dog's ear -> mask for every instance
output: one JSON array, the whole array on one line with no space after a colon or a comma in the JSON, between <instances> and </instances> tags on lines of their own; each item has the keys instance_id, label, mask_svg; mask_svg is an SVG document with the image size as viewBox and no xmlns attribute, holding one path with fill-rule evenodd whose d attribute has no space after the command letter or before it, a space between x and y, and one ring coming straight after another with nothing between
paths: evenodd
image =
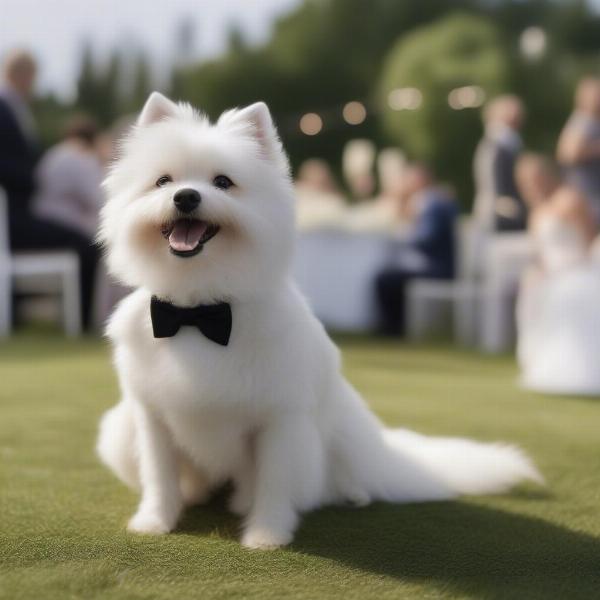
<instances>
[{"instance_id":1,"label":"dog's ear","mask_svg":"<svg viewBox=\"0 0 600 600\"><path fill-rule=\"evenodd\" d=\"M264 102L257 102L244 108L224 113L218 121L229 126L241 125L248 128L253 136L257 139L266 155L270 157L274 157L281 152L281 144L268 107Z\"/></svg>"},{"instance_id":2,"label":"dog's ear","mask_svg":"<svg viewBox=\"0 0 600 600\"><path fill-rule=\"evenodd\" d=\"M165 118L176 114L177 110L177 105L161 93L155 91L150 94L137 120L137 124L141 126L152 124Z\"/></svg>"}]
</instances>

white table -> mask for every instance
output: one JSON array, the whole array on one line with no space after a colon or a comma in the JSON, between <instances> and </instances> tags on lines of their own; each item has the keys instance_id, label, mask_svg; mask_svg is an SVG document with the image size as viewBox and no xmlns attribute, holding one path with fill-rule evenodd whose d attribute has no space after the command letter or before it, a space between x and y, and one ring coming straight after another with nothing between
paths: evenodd
<instances>
[{"instance_id":1,"label":"white table","mask_svg":"<svg viewBox=\"0 0 600 600\"><path fill-rule=\"evenodd\" d=\"M375 305L374 286L375 277L385 264L390 254L390 237L385 234L348 232L333 230L299 232L294 265L294 272L296 280L316 315L327 327L335 330L353 332L364 332L374 329L377 310Z\"/></svg>"}]
</instances>

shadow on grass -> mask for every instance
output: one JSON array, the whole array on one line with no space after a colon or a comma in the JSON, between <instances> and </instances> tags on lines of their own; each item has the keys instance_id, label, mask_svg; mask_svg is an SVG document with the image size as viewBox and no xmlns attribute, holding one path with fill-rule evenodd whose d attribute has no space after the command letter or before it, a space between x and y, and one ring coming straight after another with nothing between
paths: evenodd
<instances>
[{"instance_id":1,"label":"shadow on grass","mask_svg":"<svg viewBox=\"0 0 600 600\"><path fill-rule=\"evenodd\" d=\"M598 598L600 593L600 540L584 534L570 531L542 520L466 503L457 502L401 506L378 504L364 510L327 509L307 517L294 545L297 550L335 560L351 567L392 577L433 583L456 593L477 598L501 599L544 598Z\"/></svg>"},{"instance_id":2,"label":"shadow on grass","mask_svg":"<svg viewBox=\"0 0 600 600\"><path fill-rule=\"evenodd\" d=\"M428 583L463 597L492 600L533 598L548 599L588 599L600 597L600 540L588 535L572 531L539 519L461 502L445 502L414 505L393 505L379 503L365 509L327 508L305 516L295 541L289 550L333 560L350 568L407 581ZM207 506L190 509L179 531L214 535L233 540L239 537L239 520L227 513L222 496Z\"/></svg>"},{"instance_id":3,"label":"shadow on grass","mask_svg":"<svg viewBox=\"0 0 600 600\"><path fill-rule=\"evenodd\" d=\"M221 489L215 492L209 503L188 508L185 512L177 527L177 532L192 534L211 535L217 535L223 539L238 540L240 536L241 520L230 512L226 506L227 499L232 491L231 485L226 485Z\"/></svg>"}]
</instances>

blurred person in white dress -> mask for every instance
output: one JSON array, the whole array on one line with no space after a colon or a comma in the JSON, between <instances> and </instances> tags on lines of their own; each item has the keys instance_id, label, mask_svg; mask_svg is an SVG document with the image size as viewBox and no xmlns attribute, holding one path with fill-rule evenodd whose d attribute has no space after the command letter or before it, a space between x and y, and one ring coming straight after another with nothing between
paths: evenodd
<instances>
[{"instance_id":1,"label":"blurred person in white dress","mask_svg":"<svg viewBox=\"0 0 600 600\"><path fill-rule=\"evenodd\" d=\"M99 132L97 125L92 119L83 115L78 115L71 118L66 126L64 139L46 152L38 165L36 174L37 190L33 204L34 213L40 217L64 225L81 233L92 242L96 233L99 213L103 200L101 185L105 173L98 144Z\"/></svg>"},{"instance_id":2,"label":"blurred person in white dress","mask_svg":"<svg viewBox=\"0 0 600 600\"><path fill-rule=\"evenodd\" d=\"M336 227L341 226L347 211L346 201L339 188L331 169L326 161L314 158L304 161L300 166L295 184L296 194L296 225L301 231L310 229Z\"/></svg>"},{"instance_id":3,"label":"blurred person in white dress","mask_svg":"<svg viewBox=\"0 0 600 600\"><path fill-rule=\"evenodd\" d=\"M578 85L575 96L575 110L567 122L560 136L557 149L557 158L564 170L567 182L577 188L585 195L597 223L600 224L600 78L588 77L581 80Z\"/></svg>"},{"instance_id":4,"label":"blurred person in white dress","mask_svg":"<svg viewBox=\"0 0 600 600\"><path fill-rule=\"evenodd\" d=\"M586 200L578 190L562 182L557 169L550 159L529 153L521 158L517 167L517 180L523 196L530 208L529 232L535 249L535 262L524 274L520 286L517 310L518 346L517 350L523 387L542 393L600 395L600 369L597 364L600 350L600 264L591 251L597 231L593 216Z\"/></svg>"}]
</instances>

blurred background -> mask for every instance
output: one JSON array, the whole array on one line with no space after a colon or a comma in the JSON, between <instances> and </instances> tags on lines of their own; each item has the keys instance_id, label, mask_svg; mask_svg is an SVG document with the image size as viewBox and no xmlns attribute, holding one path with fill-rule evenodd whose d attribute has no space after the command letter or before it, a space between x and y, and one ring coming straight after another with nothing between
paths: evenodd
<instances>
[{"instance_id":1,"label":"blurred background","mask_svg":"<svg viewBox=\"0 0 600 600\"><path fill-rule=\"evenodd\" d=\"M333 331L417 339L442 337L487 353L517 351L523 384L536 390L600 394L600 372L593 363L600 344L600 260L596 240L600 209L600 2L594 0L232 0L221 2L175 0L165 3L61 0L50 3L4 0L0 37L2 80L0 91L0 187L4 191L0 224L0 328L7 337L28 321L57 318L68 335L97 331L124 290L107 279L92 241L103 196L99 186L120 137L125 134L152 89L192 104L215 118L224 109L261 100L268 102L291 161L297 187L298 245L294 274L318 316Z\"/></svg>"}]
</instances>

